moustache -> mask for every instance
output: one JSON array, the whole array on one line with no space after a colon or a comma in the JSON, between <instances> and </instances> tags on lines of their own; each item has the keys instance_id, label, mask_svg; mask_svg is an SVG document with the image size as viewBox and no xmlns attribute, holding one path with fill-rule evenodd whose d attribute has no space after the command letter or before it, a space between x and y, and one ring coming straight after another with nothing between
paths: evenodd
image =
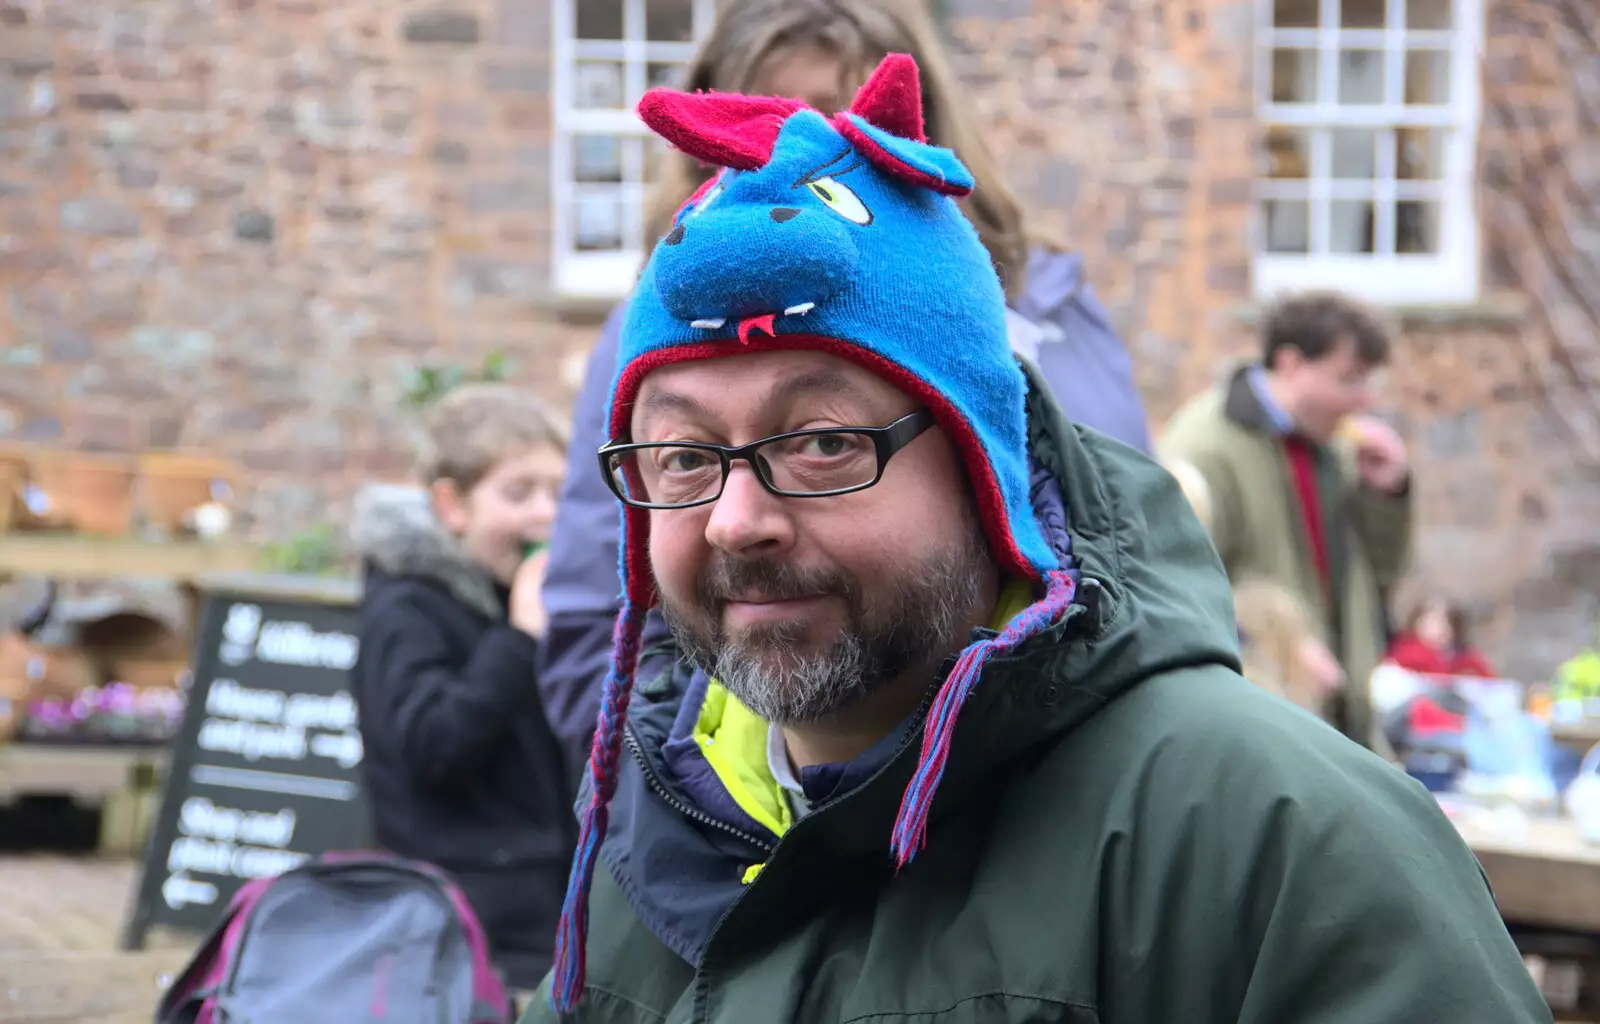
<instances>
[{"instance_id":1,"label":"moustache","mask_svg":"<svg viewBox=\"0 0 1600 1024\"><path fill-rule=\"evenodd\" d=\"M802 569L786 563L768 560L749 560L724 557L711 564L702 574L697 586L697 596L704 606L728 601L757 599L768 601L798 600L823 595L841 595L849 597L855 593L853 581L840 570Z\"/></svg>"}]
</instances>

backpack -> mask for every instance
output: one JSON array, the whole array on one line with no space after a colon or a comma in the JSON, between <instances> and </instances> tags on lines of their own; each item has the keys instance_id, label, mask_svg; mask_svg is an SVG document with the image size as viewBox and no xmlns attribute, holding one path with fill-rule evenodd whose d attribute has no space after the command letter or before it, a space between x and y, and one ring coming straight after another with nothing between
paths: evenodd
<instances>
[{"instance_id":1,"label":"backpack","mask_svg":"<svg viewBox=\"0 0 1600 1024\"><path fill-rule=\"evenodd\" d=\"M448 1024L506 1024L512 1017L505 986L489 957L486 937L476 915L458 887L436 867L379 853L334 853L316 858L278 876L251 880L236 893L216 927L160 1001L155 1024Z\"/></svg>"}]
</instances>

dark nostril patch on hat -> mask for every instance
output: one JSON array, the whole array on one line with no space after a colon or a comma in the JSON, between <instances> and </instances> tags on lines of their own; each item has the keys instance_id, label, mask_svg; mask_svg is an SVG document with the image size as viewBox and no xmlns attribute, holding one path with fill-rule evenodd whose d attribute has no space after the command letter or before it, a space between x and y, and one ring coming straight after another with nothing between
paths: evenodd
<instances>
[{"instance_id":1,"label":"dark nostril patch on hat","mask_svg":"<svg viewBox=\"0 0 1600 1024\"><path fill-rule=\"evenodd\" d=\"M664 243L668 245L677 245L682 241L685 235L685 228L681 223L673 228L671 232L663 239Z\"/></svg>"},{"instance_id":2,"label":"dark nostril patch on hat","mask_svg":"<svg viewBox=\"0 0 1600 1024\"><path fill-rule=\"evenodd\" d=\"M789 221L800 214L800 209L787 207L775 207L770 212L771 217L775 222L782 223Z\"/></svg>"}]
</instances>

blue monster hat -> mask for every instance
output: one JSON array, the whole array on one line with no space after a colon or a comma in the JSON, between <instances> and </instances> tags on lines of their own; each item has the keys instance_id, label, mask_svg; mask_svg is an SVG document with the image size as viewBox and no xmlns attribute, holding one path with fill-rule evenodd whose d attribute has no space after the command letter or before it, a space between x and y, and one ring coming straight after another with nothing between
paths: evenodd
<instances>
[{"instance_id":1,"label":"blue monster hat","mask_svg":"<svg viewBox=\"0 0 1600 1024\"><path fill-rule=\"evenodd\" d=\"M783 349L814 349L857 363L922 402L955 445L967 470L994 560L1007 572L1034 582L1043 595L997 635L965 648L930 706L918 768L906 791L889 845L898 866L907 864L924 843L929 808L946 763L957 713L990 658L1007 652L1059 619L1073 599L1075 573L1057 563L1031 508L1026 433L1026 382L1009 345L1003 291L985 247L953 199L973 190L973 177L952 152L929 144L924 136L918 71L909 55L889 55L864 85L848 111L829 118L795 100L652 89L638 107L645 122L678 149L721 170L684 205L645 268L622 326L619 372L612 394L610 437L625 439L641 382L652 370L672 363ZM561 1014L575 1009L583 986L587 896L612 797L645 612L656 596L646 549L650 512L625 506L621 562L623 597L590 760L590 791L557 938L552 1003Z\"/></svg>"}]
</instances>

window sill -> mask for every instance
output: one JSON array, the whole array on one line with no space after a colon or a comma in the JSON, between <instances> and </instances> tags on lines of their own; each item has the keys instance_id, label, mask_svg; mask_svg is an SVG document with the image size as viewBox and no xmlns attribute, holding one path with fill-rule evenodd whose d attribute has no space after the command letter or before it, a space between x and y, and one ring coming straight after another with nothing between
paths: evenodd
<instances>
[{"instance_id":1,"label":"window sill","mask_svg":"<svg viewBox=\"0 0 1600 1024\"><path fill-rule=\"evenodd\" d=\"M539 308L566 322L583 323L599 322L631 294L637 282L645 254L630 249L600 252L557 252L546 293L538 299Z\"/></svg>"},{"instance_id":2,"label":"window sill","mask_svg":"<svg viewBox=\"0 0 1600 1024\"><path fill-rule=\"evenodd\" d=\"M1497 295L1470 302L1450 303L1375 303L1375 307L1397 317L1404 329L1484 327L1494 329L1519 328L1529 316L1529 304L1525 299L1514 295ZM1231 311L1235 321L1244 324L1258 324L1266 306L1257 302L1234 307Z\"/></svg>"},{"instance_id":3,"label":"window sill","mask_svg":"<svg viewBox=\"0 0 1600 1024\"><path fill-rule=\"evenodd\" d=\"M597 325L603 323L618 304L626 300L630 292L624 291L616 295L570 294L552 291L536 299L535 304L540 311L564 323L579 325Z\"/></svg>"}]
</instances>

